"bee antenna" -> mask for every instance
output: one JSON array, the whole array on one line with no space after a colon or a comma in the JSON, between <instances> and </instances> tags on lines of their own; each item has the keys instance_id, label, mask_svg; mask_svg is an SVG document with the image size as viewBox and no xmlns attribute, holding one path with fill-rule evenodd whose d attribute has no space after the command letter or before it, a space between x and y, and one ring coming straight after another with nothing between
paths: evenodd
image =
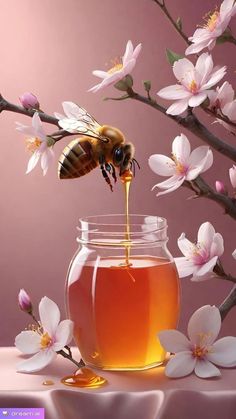
<instances>
[{"instance_id":1,"label":"bee antenna","mask_svg":"<svg viewBox=\"0 0 236 419\"><path fill-rule=\"evenodd\" d=\"M140 171L140 166L138 162L134 157L132 160L132 161L137 164L137 165Z\"/></svg>"}]
</instances>

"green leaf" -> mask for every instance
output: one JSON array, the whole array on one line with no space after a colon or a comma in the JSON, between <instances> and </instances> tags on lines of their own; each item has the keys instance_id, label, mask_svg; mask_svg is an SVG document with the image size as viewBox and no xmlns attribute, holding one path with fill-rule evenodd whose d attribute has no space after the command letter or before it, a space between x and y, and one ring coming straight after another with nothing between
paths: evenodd
<instances>
[{"instance_id":1,"label":"green leaf","mask_svg":"<svg viewBox=\"0 0 236 419\"><path fill-rule=\"evenodd\" d=\"M133 84L133 80L132 76L128 74L122 79L117 82L114 86L117 89L121 91L126 91L130 88L132 88Z\"/></svg>"},{"instance_id":2,"label":"green leaf","mask_svg":"<svg viewBox=\"0 0 236 419\"><path fill-rule=\"evenodd\" d=\"M226 42L231 42L233 38L232 34L229 28L227 28L223 33L222 35L217 38L216 43L217 44L222 44Z\"/></svg>"},{"instance_id":3,"label":"green leaf","mask_svg":"<svg viewBox=\"0 0 236 419\"><path fill-rule=\"evenodd\" d=\"M177 61L183 58L184 58L184 56L176 53L170 50L171 49L166 49L166 55L168 62L172 65Z\"/></svg>"},{"instance_id":4,"label":"green leaf","mask_svg":"<svg viewBox=\"0 0 236 419\"><path fill-rule=\"evenodd\" d=\"M149 92L151 88L151 81L147 80L145 81L143 81L143 83L145 91L147 91L149 94Z\"/></svg>"},{"instance_id":5,"label":"green leaf","mask_svg":"<svg viewBox=\"0 0 236 419\"><path fill-rule=\"evenodd\" d=\"M182 31L182 21L180 17L178 17L176 23L177 26L180 31Z\"/></svg>"}]
</instances>

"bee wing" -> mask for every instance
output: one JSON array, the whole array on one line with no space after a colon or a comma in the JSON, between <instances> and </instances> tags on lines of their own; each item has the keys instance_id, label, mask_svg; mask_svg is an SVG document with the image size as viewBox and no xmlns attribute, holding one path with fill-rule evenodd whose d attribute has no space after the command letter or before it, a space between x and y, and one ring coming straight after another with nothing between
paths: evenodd
<instances>
[{"instance_id":1,"label":"bee wing","mask_svg":"<svg viewBox=\"0 0 236 419\"><path fill-rule=\"evenodd\" d=\"M71 133L75 133L90 136L100 139L103 138L99 135L98 130L101 126L85 109L76 104L72 102L63 102L63 106L64 112L68 116L58 120L59 126L65 130Z\"/></svg>"}]
</instances>

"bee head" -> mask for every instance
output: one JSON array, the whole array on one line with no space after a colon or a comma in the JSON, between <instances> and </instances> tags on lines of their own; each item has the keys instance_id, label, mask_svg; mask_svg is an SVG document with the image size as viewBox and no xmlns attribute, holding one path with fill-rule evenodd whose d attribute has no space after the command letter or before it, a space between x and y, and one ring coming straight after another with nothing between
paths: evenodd
<instances>
[{"instance_id":1,"label":"bee head","mask_svg":"<svg viewBox=\"0 0 236 419\"><path fill-rule=\"evenodd\" d=\"M130 169L132 161L134 154L134 148L133 144L129 143L125 144L121 144L121 145L114 148L113 153L113 162L114 166L119 168L120 170L120 177L126 170Z\"/></svg>"}]
</instances>

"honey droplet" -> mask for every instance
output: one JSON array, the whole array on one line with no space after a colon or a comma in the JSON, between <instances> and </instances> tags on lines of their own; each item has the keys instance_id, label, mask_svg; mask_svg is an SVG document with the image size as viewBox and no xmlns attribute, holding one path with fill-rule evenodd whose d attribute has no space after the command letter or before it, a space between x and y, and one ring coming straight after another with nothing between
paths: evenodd
<instances>
[{"instance_id":1,"label":"honey droplet","mask_svg":"<svg viewBox=\"0 0 236 419\"><path fill-rule=\"evenodd\" d=\"M56 384L51 380L45 380L42 384L42 385L49 386Z\"/></svg>"},{"instance_id":2,"label":"honey droplet","mask_svg":"<svg viewBox=\"0 0 236 419\"><path fill-rule=\"evenodd\" d=\"M107 383L107 380L104 378L95 374L92 370L86 367L82 367L73 374L68 376L66 376L61 379L61 383L62 383L68 386L78 387L85 388L98 388L102 386Z\"/></svg>"}]
</instances>

